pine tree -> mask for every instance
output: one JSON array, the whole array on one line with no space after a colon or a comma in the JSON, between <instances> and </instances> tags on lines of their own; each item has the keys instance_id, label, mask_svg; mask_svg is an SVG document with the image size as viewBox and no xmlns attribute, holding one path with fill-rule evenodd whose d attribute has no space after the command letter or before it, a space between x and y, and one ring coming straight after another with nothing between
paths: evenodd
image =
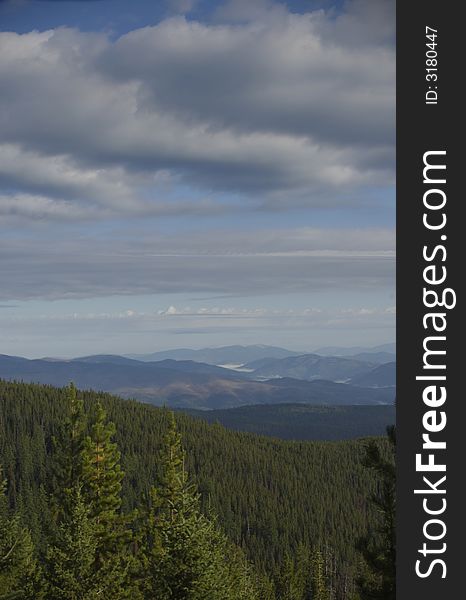
<instances>
[{"instance_id":1,"label":"pine tree","mask_svg":"<svg viewBox=\"0 0 466 600\"><path fill-rule=\"evenodd\" d=\"M171 412L169 429L165 439L160 486L152 489L152 502L146 534L145 569L147 574L145 596L149 600L253 600L257 597L255 588L250 577L249 567L243 557L229 553L230 546L214 519L209 519L200 512L199 496L195 487L189 483L185 465L185 458L174 417Z\"/></svg>"},{"instance_id":2,"label":"pine tree","mask_svg":"<svg viewBox=\"0 0 466 600\"><path fill-rule=\"evenodd\" d=\"M277 582L277 597L281 600L304 600L305 586L303 575L300 571L294 558L287 552L283 560Z\"/></svg>"},{"instance_id":3,"label":"pine tree","mask_svg":"<svg viewBox=\"0 0 466 600\"><path fill-rule=\"evenodd\" d=\"M89 508L89 516L94 525L97 542L97 561L102 560L113 553L121 551L129 539L129 532L125 526L125 521L121 513L121 484L124 474L120 465L120 453L116 445L112 440L115 433L114 423L106 422L106 414L101 404L97 402L95 422L92 427L90 435L86 437L82 454L82 471L83 493L86 502Z\"/></svg>"},{"instance_id":4,"label":"pine tree","mask_svg":"<svg viewBox=\"0 0 466 600\"><path fill-rule=\"evenodd\" d=\"M311 560L311 578L312 600L330 600L330 595L325 575L324 560L321 550L315 550L312 555Z\"/></svg>"},{"instance_id":5,"label":"pine tree","mask_svg":"<svg viewBox=\"0 0 466 600\"><path fill-rule=\"evenodd\" d=\"M102 561L97 568L95 559L98 545L98 539L95 532L94 524L91 518L80 488L76 487L69 496L70 513L60 525L55 542L48 550L46 561L47 569L47 600L99 600L103 598L109 598L116 600L131 598L129 591L125 586L126 573L121 568L121 564L112 557Z\"/></svg>"},{"instance_id":6,"label":"pine tree","mask_svg":"<svg viewBox=\"0 0 466 600\"><path fill-rule=\"evenodd\" d=\"M66 391L66 417L59 426L57 435L53 437L53 482L52 486L53 510L55 518L58 522L70 514L71 508L70 504L73 491L80 483L82 475L82 455L84 447L84 440L86 423L82 399L78 398L76 387L71 382Z\"/></svg>"},{"instance_id":7,"label":"pine tree","mask_svg":"<svg viewBox=\"0 0 466 600\"><path fill-rule=\"evenodd\" d=\"M42 587L41 573L33 553L34 549L29 531L23 527L18 516L11 513L8 507L5 491L6 483L2 477L2 472L0 468L0 600L11 600L15 599L28 600L37 600L44 598Z\"/></svg>"},{"instance_id":8,"label":"pine tree","mask_svg":"<svg viewBox=\"0 0 466 600\"><path fill-rule=\"evenodd\" d=\"M275 600L279 597L276 594L276 587L274 582L268 575L264 574L254 573L253 576L257 589L257 600Z\"/></svg>"},{"instance_id":9,"label":"pine tree","mask_svg":"<svg viewBox=\"0 0 466 600\"><path fill-rule=\"evenodd\" d=\"M381 492L382 483L376 470L363 467L360 457L364 441L290 443L228 430L219 425L213 426L178 412L177 421L183 432L183 440L190 449L186 457L187 472L194 474L202 492L201 507L204 514L215 512L230 540L234 540L255 563L256 573L254 580L260 582L259 573L266 573L275 583L286 553L292 556L299 570L296 544L299 540L307 547L321 540L325 571L333 598L351 599L355 588L354 575L359 566L356 545L357 536L378 524L376 510L361 510L377 482ZM47 506L50 502L50 473L56 473L55 462L63 462L57 447L51 453L49 440L54 436L59 439L64 427L57 428L60 421L70 420L70 404L62 390L48 386L0 381L0 460L8 477L8 502L14 509L22 528L27 528L31 535L37 557L41 556L54 539L60 520L49 520ZM167 421L167 411L150 405L119 399L106 394L89 391L77 393L87 406L94 406L99 401L111 414L119 433L119 447L124 458L123 503L118 512L126 514L137 506L146 522L147 493L160 469L159 452ZM261 600L271 600L270 582L266 580L261 589ZM79 453L69 451L65 444L62 449L78 459L65 463L72 467L79 466ZM234 553L227 546L221 554L229 566ZM130 545L132 552L141 556L137 538ZM238 575L247 570L241 562L235 568ZM374 530L375 535L371 544L380 543L380 533ZM380 443L382 457L387 458L386 444ZM327 546L335 553L330 567ZM379 571L371 575L380 583ZM78 478L84 487L82 471ZM129 550L124 544L123 555Z\"/></svg>"},{"instance_id":10,"label":"pine tree","mask_svg":"<svg viewBox=\"0 0 466 600\"><path fill-rule=\"evenodd\" d=\"M396 498L396 474L394 457L396 444L396 433L395 426L387 427L387 435L390 447L390 455L388 459L384 457L378 444L374 441L368 443L364 462L365 466L377 473L380 483L380 491L371 497L372 502L377 510L379 517L379 524L377 529L359 542L358 546L366 563L366 567L359 579L360 592L363 600L395 600L396 596L396 530L395 526Z\"/></svg>"},{"instance_id":11,"label":"pine tree","mask_svg":"<svg viewBox=\"0 0 466 600\"><path fill-rule=\"evenodd\" d=\"M261 577L255 573L251 564L247 559L242 550L227 540L223 534L219 534L219 556L220 566L225 568L225 573L221 574L226 584L226 591L225 598L232 600L270 600L275 597L273 593L270 580L264 576ZM217 525L215 517L210 516L215 525Z\"/></svg>"},{"instance_id":12,"label":"pine tree","mask_svg":"<svg viewBox=\"0 0 466 600\"><path fill-rule=\"evenodd\" d=\"M308 600L311 596L311 554L308 547L301 543L296 550L295 563L296 576L298 587L301 593L302 600Z\"/></svg>"}]
</instances>

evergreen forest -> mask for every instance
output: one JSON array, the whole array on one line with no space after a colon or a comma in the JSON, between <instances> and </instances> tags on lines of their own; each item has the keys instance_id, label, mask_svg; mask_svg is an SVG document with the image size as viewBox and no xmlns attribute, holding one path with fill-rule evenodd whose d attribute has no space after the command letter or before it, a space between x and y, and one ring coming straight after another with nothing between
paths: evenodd
<instances>
[{"instance_id":1,"label":"evergreen forest","mask_svg":"<svg viewBox=\"0 0 466 600\"><path fill-rule=\"evenodd\" d=\"M184 414L96 392L39 385L0 381L0 599L75 600L121 599L150 600L345 600L394 599L395 540L394 535L394 428L384 437L330 442L290 441L228 430Z\"/></svg>"}]
</instances>

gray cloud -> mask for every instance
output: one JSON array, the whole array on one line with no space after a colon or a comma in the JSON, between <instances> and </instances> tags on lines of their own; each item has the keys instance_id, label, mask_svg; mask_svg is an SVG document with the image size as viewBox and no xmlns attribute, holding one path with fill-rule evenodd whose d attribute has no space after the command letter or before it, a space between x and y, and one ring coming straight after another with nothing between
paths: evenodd
<instances>
[{"instance_id":1,"label":"gray cloud","mask_svg":"<svg viewBox=\"0 0 466 600\"><path fill-rule=\"evenodd\" d=\"M350 4L347 12L335 19L320 11L304 15L293 15L278 6L259 6L262 17L250 15L242 25L221 22L202 24L177 17L129 33L113 42L105 35L65 29L20 35L0 33L0 76L3 84L0 105L0 135L3 141L0 186L27 204L32 196L49 205L51 218L65 218L67 205L71 218L117 213L138 217L167 212L167 203L174 202L152 178L162 173L197 190L198 198L204 201L206 192L238 193L263 206L342 204L348 201L344 192L393 182L394 88L394 47L388 42L392 25L385 25L393 2L364 3L359 0ZM72 210L67 201L85 207Z\"/></svg>"},{"instance_id":2,"label":"gray cloud","mask_svg":"<svg viewBox=\"0 0 466 600\"><path fill-rule=\"evenodd\" d=\"M240 28L227 25L210 25L188 22L181 18L168 20L154 27L148 27L130 33L105 50L99 60L103 73L114 75L120 81L139 80L142 106L147 110L162 109L186 119L194 119L211 124L216 130L231 129L240 133L255 131L296 136L337 145L368 145L384 149L394 140L394 49L382 46L349 48L338 40L338 27L333 26L331 35L326 35L329 25L322 15L292 15L284 12L281 19L262 22L253 22ZM188 86L186 94L179 92ZM176 38L177 44L170 43Z\"/></svg>"},{"instance_id":3,"label":"gray cloud","mask_svg":"<svg viewBox=\"0 0 466 600\"><path fill-rule=\"evenodd\" d=\"M391 289L394 284L393 232L381 230L304 230L253 232L237 236L233 233L223 232L207 236L199 233L171 235L154 232L150 239L139 236L127 241L120 237L93 239L82 236L78 239L3 240L0 244L2 259L2 284L0 300L84 298L115 295L182 293L222 294L228 296L247 296L276 293L281 290L291 293L322 291L372 291Z\"/></svg>"},{"instance_id":4,"label":"gray cloud","mask_svg":"<svg viewBox=\"0 0 466 600\"><path fill-rule=\"evenodd\" d=\"M189 13L195 9L197 4L198 4L198 0L167 0L167 4L170 10L176 13L184 14Z\"/></svg>"}]
</instances>

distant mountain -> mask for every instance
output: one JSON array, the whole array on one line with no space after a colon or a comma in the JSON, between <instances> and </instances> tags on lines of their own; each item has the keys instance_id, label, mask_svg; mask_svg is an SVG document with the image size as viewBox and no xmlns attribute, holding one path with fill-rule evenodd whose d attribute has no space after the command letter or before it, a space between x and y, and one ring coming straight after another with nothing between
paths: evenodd
<instances>
[{"instance_id":1,"label":"distant mountain","mask_svg":"<svg viewBox=\"0 0 466 600\"><path fill-rule=\"evenodd\" d=\"M174 383L205 384L211 376L205 371L214 371L221 374L222 379L235 381L241 379L241 375L233 371L210 365L172 361L164 361L156 363L146 363L120 357L106 356L104 360L101 356L61 361L35 360L5 356L0 356L0 378L22 380L26 382L35 382L61 386L73 381L77 386L84 389L89 388L105 391L109 391L123 388L127 386L131 388L142 388L154 386L159 388Z\"/></svg>"},{"instance_id":2,"label":"distant mountain","mask_svg":"<svg viewBox=\"0 0 466 600\"><path fill-rule=\"evenodd\" d=\"M128 354L128 358L136 359L140 361L148 362L159 361L167 359L180 360L190 360L198 362L216 365L242 365L246 363L266 357L275 358L284 358L290 356L298 356L300 353L273 346L256 345L246 346L235 345L216 348L206 348L197 350L189 349L177 349L157 352L149 354Z\"/></svg>"},{"instance_id":3,"label":"distant mountain","mask_svg":"<svg viewBox=\"0 0 466 600\"><path fill-rule=\"evenodd\" d=\"M135 366L141 362L130 358L118 355L90 355L71 359L72 362L88 363L95 364L103 364L107 363L111 364L130 365ZM55 362L60 362L59 359L51 359ZM42 359L48 361L52 360L47 358L48 359Z\"/></svg>"},{"instance_id":4,"label":"distant mountain","mask_svg":"<svg viewBox=\"0 0 466 600\"><path fill-rule=\"evenodd\" d=\"M396 343L387 343L389 344L384 344L373 347L361 347L357 346L353 347L349 347L329 346L320 348L314 351L314 353L324 356L353 356L363 353L373 353L386 352L392 354L396 354Z\"/></svg>"},{"instance_id":5,"label":"distant mountain","mask_svg":"<svg viewBox=\"0 0 466 600\"><path fill-rule=\"evenodd\" d=\"M380 365L369 372L352 378L350 383L353 385L368 387L381 388L396 385L396 363L394 362Z\"/></svg>"},{"instance_id":6,"label":"distant mountain","mask_svg":"<svg viewBox=\"0 0 466 600\"><path fill-rule=\"evenodd\" d=\"M346 357L347 358L369 362L377 364L382 364L396 361L396 354L388 352L364 352L357 354Z\"/></svg>"},{"instance_id":7,"label":"distant mountain","mask_svg":"<svg viewBox=\"0 0 466 600\"><path fill-rule=\"evenodd\" d=\"M253 371L250 376L259 380L263 380L281 377L288 377L310 381L317 379L322 379L339 382L343 382L355 377L369 372L374 368L375 364L370 362L338 357L323 357L316 354L307 354L305 355L295 356L282 359L263 359L249 363L244 366Z\"/></svg>"},{"instance_id":8,"label":"distant mountain","mask_svg":"<svg viewBox=\"0 0 466 600\"><path fill-rule=\"evenodd\" d=\"M356 404L388 404L394 401L394 391L390 389L371 389L323 381L303 381L287 378L263 382L247 380L244 375L228 369L186 361L163 361L147 363L137 361L119 362L102 362L100 358L95 363L90 356L83 360L58 361L36 360L0 356L0 378L62 386L72 381L80 388L111 392L126 398L132 397L152 404L205 409L228 408L251 404L276 404L280 403L333 404L345 405Z\"/></svg>"},{"instance_id":9,"label":"distant mountain","mask_svg":"<svg viewBox=\"0 0 466 600\"><path fill-rule=\"evenodd\" d=\"M274 388L277 398L272 403L280 403L279 398L284 394L286 403L292 402L319 405L361 405L390 404L394 402L395 394L395 388L368 388L322 380L306 381L287 378L281 378L267 381L263 383ZM281 389L281 395L277 391ZM260 402L265 404L270 402Z\"/></svg>"},{"instance_id":10,"label":"distant mountain","mask_svg":"<svg viewBox=\"0 0 466 600\"><path fill-rule=\"evenodd\" d=\"M96 355L72 359L72 362L83 362L91 364L105 364L122 365L134 367L138 367L142 369L167 369L189 373L208 374L231 379L243 379L242 375L236 371L204 363L200 363L190 360L180 360L168 359L151 362L140 361L116 355Z\"/></svg>"},{"instance_id":11,"label":"distant mountain","mask_svg":"<svg viewBox=\"0 0 466 600\"><path fill-rule=\"evenodd\" d=\"M29 359L17 356L13 356L2 354L0 354L0 364L5 365L25 364L29 362L31 361Z\"/></svg>"},{"instance_id":12,"label":"distant mountain","mask_svg":"<svg viewBox=\"0 0 466 600\"><path fill-rule=\"evenodd\" d=\"M182 411L211 423L217 422L230 429L271 436L289 440L337 440L379 435L384 435L387 426L395 423L395 405L375 406L311 406L303 404L279 404L277 405L257 405L228 409L206 411L188 410Z\"/></svg>"}]
</instances>

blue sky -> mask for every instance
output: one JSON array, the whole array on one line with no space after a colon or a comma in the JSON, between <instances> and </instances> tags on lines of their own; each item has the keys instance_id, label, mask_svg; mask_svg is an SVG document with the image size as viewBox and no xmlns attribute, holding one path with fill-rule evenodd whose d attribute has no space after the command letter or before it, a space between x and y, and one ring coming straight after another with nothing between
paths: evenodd
<instances>
[{"instance_id":1,"label":"blue sky","mask_svg":"<svg viewBox=\"0 0 466 600\"><path fill-rule=\"evenodd\" d=\"M166 348L261 343L306 350L325 345L374 345L394 340L394 276L395 264L394 137L394 1L353 0L345 3L293 1L285 4L266 0L201 1L93 0L72 1L8 0L0 2L0 74L3 90L0 100L0 226L1 232L0 353L30 356L75 356L84 354L148 352Z\"/></svg>"}]
</instances>

